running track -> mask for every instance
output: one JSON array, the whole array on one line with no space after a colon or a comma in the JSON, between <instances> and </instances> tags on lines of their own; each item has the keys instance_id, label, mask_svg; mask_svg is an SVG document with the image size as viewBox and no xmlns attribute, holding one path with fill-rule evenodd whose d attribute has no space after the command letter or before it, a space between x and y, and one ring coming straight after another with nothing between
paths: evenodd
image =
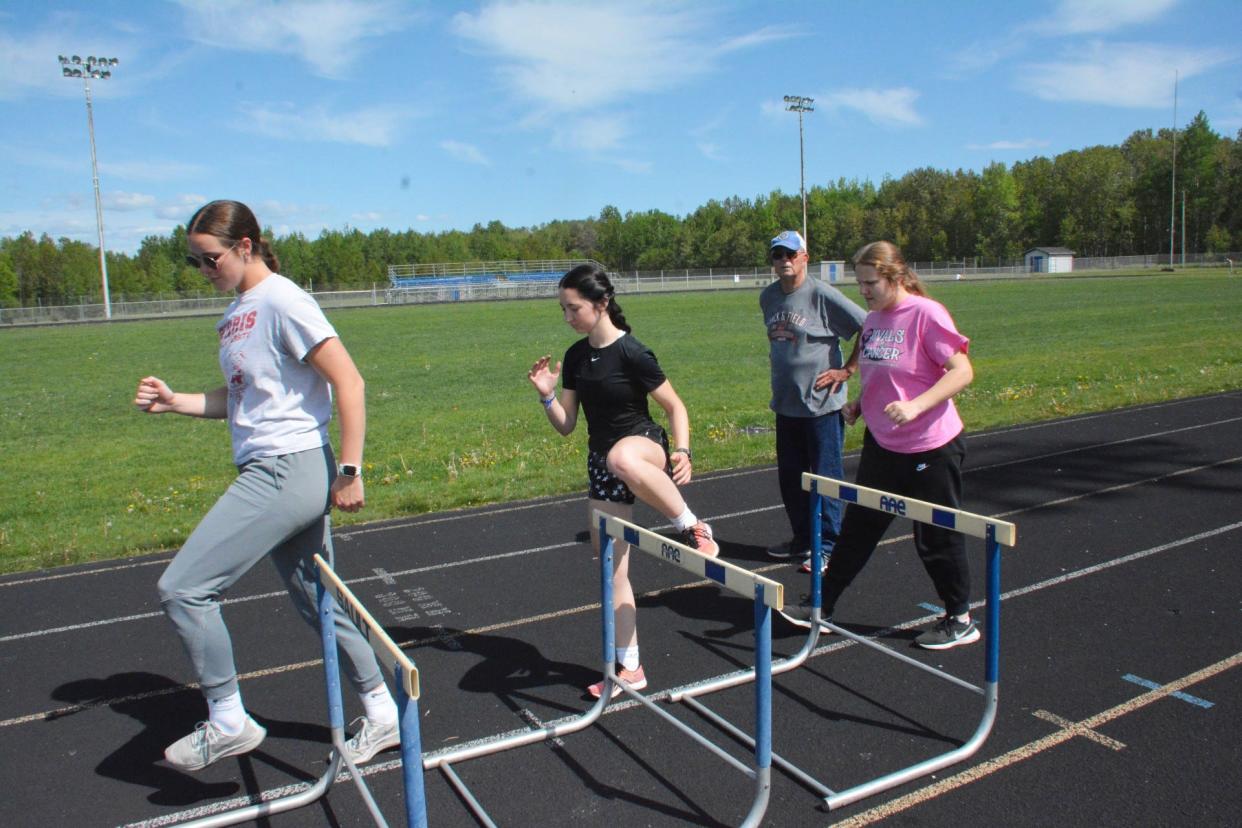
<instances>
[{"instance_id":1,"label":"running track","mask_svg":"<svg viewBox=\"0 0 1242 828\"><path fill-rule=\"evenodd\" d=\"M974 758L939 774L829 814L814 794L775 768L767 825L972 824L1235 825L1242 802L1242 714L1242 393L1237 392L969 435L965 508L1016 522L1019 545L1003 553L1000 712L990 739ZM328 738L316 638L297 619L271 568L261 564L233 590L225 612L235 639L244 697L270 737L257 752L187 776L160 763L162 746L187 732L203 712L198 692L188 688L184 654L158 609L154 586L169 554L0 578L0 790L0 825L156 826L293 786L319 774ZM599 670L598 566L584 542L585 500L567 496L353 527L337 534L338 570L421 668L423 748L429 752L575 714L588 706L580 690ZM620 702L587 731L456 766L500 825L725 825L738 823L750 806L752 783L635 703ZM774 749L838 790L947 750L969 735L978 717L978 697L844 641L828 637L805 666L774 680ZM751 605L640 554L634 562L643 660L655 694L750 664ZM905 648L934 614L934 595L908 540L908 525L900 520L836 613L840 622L976 683L983 673L980 645L934 654ZM694 510L712 522L727 559L785 581L790 602L807 586L792 564L767 561L762 548L787 534L771 467L707 475L687 489ZM265 821L278 826L370 824L353 785L339 783L322 804ZM429 817L433 826L477 825L439 771L426 773ZM391 752L374 760L368 780L393 824L401 824L400 775ZM706 702L749 730L751 690L747 686L710 696ZM801 633L777 623L773 650L778 658L801 646ZM982 543L969 541L977 584L982 584ZM688 709L677 708L679 717L708 734L714 729ZM660 529L653 513L638 511L638 522Z\"/></svg>"}]
</instances>

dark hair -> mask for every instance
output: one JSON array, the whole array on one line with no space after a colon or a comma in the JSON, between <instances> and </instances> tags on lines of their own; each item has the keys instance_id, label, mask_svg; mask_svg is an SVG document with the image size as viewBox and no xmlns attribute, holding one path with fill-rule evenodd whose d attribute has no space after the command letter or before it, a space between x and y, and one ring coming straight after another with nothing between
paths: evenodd
<instances>
[{"instance_id":1,"label":"dark hair","mask_svg":"<svg viewBox=\"0 0 1242 828\"><path fill-rule=\"evenodd\" d=\"M920 296L928 296L924 286L915 271L909 267L897 245L887 241L877 241L865 245L854 254L852 261L854 266L865 265L874 267L879 275L888 282L902 286L907 292Z\"/></svg>"},{"instance_id":2,"label":"dark hair","mask_svg":"<svg viewBox=\"0 0 1242 828\"><path fill-rule=\"evenodd\" d=\"M626 332L630 332L631 328L627 322L620 306L615 299L615 290L605 270L597 264L584 264L576 267L566 273L559 282L559 289L573 289L592 304L606 300L608 314L614 326Z\"/></svg>"},{"instance_id":3,"label":"dark hair","mask_svg":"<svg viewBox=\"0 0 1242 828\"><path fill-rule=\"evenodd\" d=\"M253 212L244 203L228 200L215 200L198 209L187 224L186 233L210 235L229 243L236 243L244 239L250 239L254 253L261 256L268 268L275 272L281 271L278 258L269 245L262 237L259 223Z\"/></svg>"}]
</instances>

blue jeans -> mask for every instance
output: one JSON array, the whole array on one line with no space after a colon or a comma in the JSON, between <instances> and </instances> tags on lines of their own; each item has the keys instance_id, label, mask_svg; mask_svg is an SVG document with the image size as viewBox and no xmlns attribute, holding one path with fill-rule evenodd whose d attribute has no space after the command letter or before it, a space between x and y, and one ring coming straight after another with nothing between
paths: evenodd
<instances>
[{"instance_id":1,"label":"blue jeans","mask_svg":"<svg viewBox=\"0 0 1242 828\"><path fill-rule=\"evenodd\" d=\"M843 479L843 417L839 410L821 416L804 418L776 415L776 446L778 477L782 499L793 534L794 554L810 548L810 528L809 493L801 489L801 474L806 472L838 479ZM825 555L833 550L840 530L841 504L832 498L821 498L822 548Z\"/></svg>"}]
</instances>

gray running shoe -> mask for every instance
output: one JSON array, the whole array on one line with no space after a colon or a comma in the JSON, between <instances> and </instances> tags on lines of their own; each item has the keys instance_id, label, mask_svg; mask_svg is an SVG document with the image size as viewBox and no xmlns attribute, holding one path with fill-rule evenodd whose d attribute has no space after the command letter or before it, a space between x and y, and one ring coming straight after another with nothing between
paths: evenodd
<instances>
[{"instance_id":1,"label":"gray running shoe","mask_svg":"<svg viewBox=\"0 0 1242 828\"><path fill-rule=\"evenodd\" d=\"M812 624L811 620L813 607L810 594L803 594L798 605L787 605L778 613L788 622L796 626L811 630ZM832 617L823 615L821 610L820 621L832 622ZM832 633L821 625L820 630L825 633Z\"/></svg>"},{"instance_id":2,"label":"gray running shoe","mask_svg":"<svg viewBox=\"0 0 1242 828\"><path fill-rule=\"evenodd\" d=\"M193 732L168 746L165 751L165 758L168 763L181 770L197 772L220 759L249 752L258 747L266 737L266 731L248 716L241 732L235 735L226 735L211 721L201 722Z\"/></svg>"},{"instance_id":3,"label":"gray running shoe","mask_svg":"<svg viewBox=\"0 0 1242 828\"><path fill-rule=\"evenodd\" d=\"M973 620L963 623L950 616L945 616L936 623L933 627L922 634L915 639L915 644L925 649L942 650L979 641L980 632Z\"/></svg>"},{"instance_id":4,"label":"gray running shoe","mask_svg":"<svg viewBox=\"0 0 1242 828\"><path fill-rule=\"evenodd\" d=\"M774 559L782 560L791 558L800 553L808 556L810 551L806 549L798 550L794 538L771 546L766 549L767 556Z\"/></svg>"},{"instance_id":5,"label":"gray running shoe","mask_svg":"<svg viewBox=\"0 0 1242 828\"><path fill-rule=\"evenodd\" d=\"M351 725L361 723L357 733L345 743L345 754L356 766L366 763L378 753L400 745L399 723L395 720L390 723L373 723L364 716L354 720Z\"/></svg>"}]
</instances>

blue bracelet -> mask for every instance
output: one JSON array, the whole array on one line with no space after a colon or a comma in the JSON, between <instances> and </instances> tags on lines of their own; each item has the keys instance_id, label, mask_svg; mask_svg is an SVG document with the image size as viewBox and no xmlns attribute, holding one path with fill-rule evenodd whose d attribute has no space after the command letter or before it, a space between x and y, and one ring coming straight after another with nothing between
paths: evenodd
<instances>
[{"instance_id":1,"label":"blue bracelet","mask_svg":"<svg viewBox=\"0 0 1242 828\"><path fill-rule=\"evenodd\" d=\"M540 398L540 400L545 409L549 409L556 400L556 396L554 395L546 399Z\"/></svg>"}]
</instances>

